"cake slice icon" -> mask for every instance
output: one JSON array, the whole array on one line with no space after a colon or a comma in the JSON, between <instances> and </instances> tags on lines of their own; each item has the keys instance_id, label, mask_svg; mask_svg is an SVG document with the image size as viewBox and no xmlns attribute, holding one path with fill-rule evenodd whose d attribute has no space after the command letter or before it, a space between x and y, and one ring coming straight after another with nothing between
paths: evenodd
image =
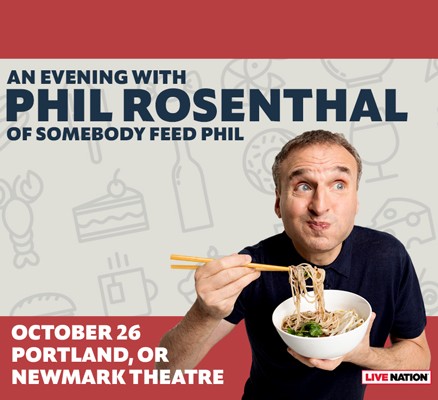
<instances>
[{"instance_id":1,"label":"cake slice icon","mask_svg":"<svg viewBox=\"0 0 438 400\"><path fill-rule=\"evenodd\" d=\"M78 206L73 209L73 213L77 235L79 242L91 241L135 232L149 230L149 225L143 195L135 189L127 187L124 182L117 178L118 170L117 170L112 181L108 185L107 190L107 194L103 196Z\"/></svg>"}]
</instances>

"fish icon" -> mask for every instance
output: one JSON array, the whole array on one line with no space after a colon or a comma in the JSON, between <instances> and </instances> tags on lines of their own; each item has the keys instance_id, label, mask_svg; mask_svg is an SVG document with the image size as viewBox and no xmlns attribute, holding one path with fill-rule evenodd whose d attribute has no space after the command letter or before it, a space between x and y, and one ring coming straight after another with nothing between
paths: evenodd
<instances>
[{"instance_id":1,"label":"fish icon","mask_svg":"<svg viewBox=\"0 0 438 400\"><path fill-rule=\"evenodd\" d=\"M430 208L421 202L412 199L404 198L392 198L387 200L377 212L372 219L372 225L369 227L376 229L392 234L396 237L408 248L414 243L422 244L435 239L435 232Z\"/></svg>"}]
</instances>

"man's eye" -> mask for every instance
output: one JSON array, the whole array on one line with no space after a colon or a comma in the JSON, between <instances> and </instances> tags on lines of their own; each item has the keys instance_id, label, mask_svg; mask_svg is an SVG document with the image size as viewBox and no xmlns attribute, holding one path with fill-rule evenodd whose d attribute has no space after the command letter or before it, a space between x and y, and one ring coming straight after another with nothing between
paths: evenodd
<instances>
[{"instance_id":1,"label":"man's eye","mask_svg":"<svg viewBox=\"0 0 438 400\"><path fill-rule=\"evenodd\" d=\"M340 190L345 189L345 184L341 182L336 182L334 186L334 187L336 190Z\"/></svg>"},{"instance_id":2,"label":"man's eye","mask_svg":"<svg viewBox=\"0 0 438 400\"><path fill-rule=\"evenodd\" d=\"M311 188L308 184L304 183L297 185L297 190L300 191L310 191L311 189Z\"/></svg>"}]
</instances>

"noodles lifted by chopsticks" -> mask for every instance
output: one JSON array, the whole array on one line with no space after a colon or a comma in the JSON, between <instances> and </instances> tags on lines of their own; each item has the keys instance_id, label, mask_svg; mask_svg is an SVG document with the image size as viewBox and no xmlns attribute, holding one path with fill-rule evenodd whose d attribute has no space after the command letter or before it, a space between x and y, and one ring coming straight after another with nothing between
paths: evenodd
<instances>
[{"instance_id":1,"label":"noodles lifted by chopsticks","mask_svg":"<svg viewBox=\"0 0 438 400\"><path fill-rule=\"evenodd\" d=\"M290 266L289 277L295 309L295 313L283 319L282 330L289 333L300 336L331 336L347 332L359 326L364 322L354 310L338 310L329 312L325 310L324 297L324 288L323 284L325 277L325 270L304 263L297 266ZM315 311L300 312L301 295L310 303L315 303ZM307 288L313 289L313 294L308 293ZM306 284L307 279L311 279L311 285Z\"/></svg>"}]
</instances>

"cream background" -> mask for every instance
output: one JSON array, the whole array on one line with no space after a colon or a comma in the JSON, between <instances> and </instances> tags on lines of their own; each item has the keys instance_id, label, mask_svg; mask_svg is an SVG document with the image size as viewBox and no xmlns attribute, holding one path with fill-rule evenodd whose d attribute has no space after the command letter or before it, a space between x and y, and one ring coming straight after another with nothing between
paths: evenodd
<instances>
[{"instance_id":1,"label":"cream background","mask_svg":"<svg viewBox=\"0 0 438 400\"><path fill-rule=\"evenodd\" d=\"M0 315L17 314L17 304L28 297L34 308L26 313L39 315L60 312L63 307L61 298L69 302L75 315L183 315L193 300L193 282L191 272L170 270L169 254L176 253L204 256L229 254L280 231L279 222L273 211L274 196L258 189L245 175L245 155L258 137L276 138L286 131L293 136L306 130L322 128L344 133L354 143L353 131L362 133L358 148L364 160L364 172L359 193L360 209L357 219L359 225L369 226L388 200L404 199L393 207L401 219L400 224L387 224L407 246L411 237L421 237L425 242L409 244L408 249L420 278L428 315L438 314L438 273L435 265L438 192L436 188L436 150L438 146L438 60L339 60L332 62L316 60L3 60L0 64L0 97L6 93L6 79L11 69L174 69L192 71L191 87L227 88L248 86L255 88L326 88L333 96L335 89L347 88L350 110L359 90L370 87L380 102L386 88L397 88L397 109L409 112L409 121L392 124L362 123L355 127L349 122L336 122L330 112L328 122L316 122L313 101L305 109L305 122L290 122L290 102L285 102L282 122L274 123L263 118L259 123L227 123L226 126L239 126L245 141L193 141L189 143L191 154L202 170L212 221L209 227L183 232L172 180L172 169L176 160L175 143L160 141L101 142L101 162L93 162L86 142L75 142L0 142L0 179L11 185L18 176L24 177L31 170L41 178L43 189L40 197L31 203L33 242L39 263L17 268L13 261L16 253L5 222L5 211L0 209ZM74 208L106 194L108 184L119 168L118 178L143 196L150 229L84 242L79 242L73 216ZM98 278L106 274L137 270L136 279L125 283L126 301L110 308ZM108 107L120 119L122 85L103 85ZM152 281L158 288L156 298L148 298L144 294L145 285L143 278ZM373 159L380 161L383 173L396 176L389 179L370 181L378 175L377 166L366 164ZM6 131L4 98L0 98L0 136ZM272 156L269 144L260 147L268 165ZM124 260L126 254L129 266L115 267L116 253ZM418 225L409 226L406 217L415 210ZM35 114L30 112L28 126L39 126ZM115 119L111 126L129 125ZM179 126L199 126L184 120ZM160 91L168 86L143 87ZM16 219L24 218L22 213L14 210ZM219 120L208 126L222 126ZM113 269L109 269L108 258L113 261ZM186 207L185 213L197 212ZM412 201L419 203L418 210Z\"/></svg>"}]
</instances>

